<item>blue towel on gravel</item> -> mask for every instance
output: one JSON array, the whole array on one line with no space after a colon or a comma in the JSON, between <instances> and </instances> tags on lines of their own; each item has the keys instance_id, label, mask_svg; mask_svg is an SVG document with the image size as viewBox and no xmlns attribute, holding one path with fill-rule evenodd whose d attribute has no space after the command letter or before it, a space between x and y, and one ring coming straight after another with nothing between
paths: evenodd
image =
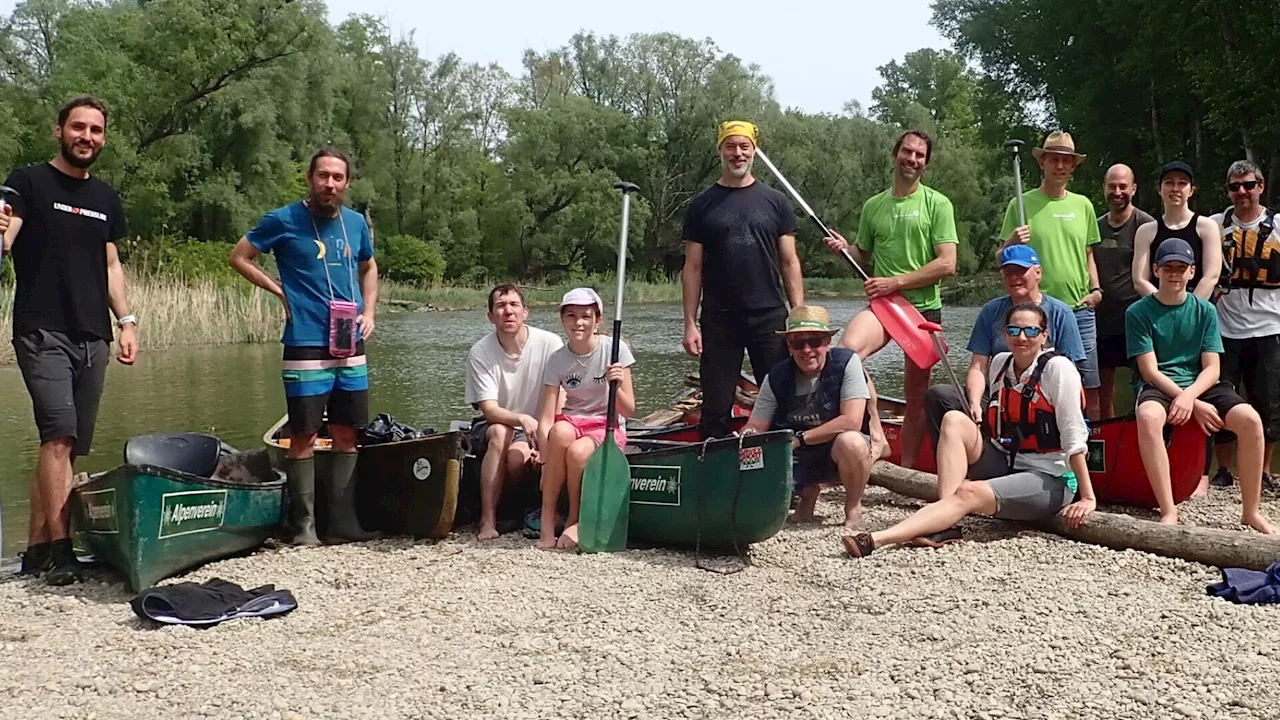
<instances>
[{"instance_id":1,"label":"blue towel on gravel","mask_svg":"<svg viewBox=\"0 0 1280 720\"><path fill-rule=\"evenodd\" d=\"M1280 604L1280 560L1269 566L1265 572L1256 571L1239 568L1222 568L1224 581L1206 587L1208 594L1241 604Z\"/></svg>"}]
</instances>

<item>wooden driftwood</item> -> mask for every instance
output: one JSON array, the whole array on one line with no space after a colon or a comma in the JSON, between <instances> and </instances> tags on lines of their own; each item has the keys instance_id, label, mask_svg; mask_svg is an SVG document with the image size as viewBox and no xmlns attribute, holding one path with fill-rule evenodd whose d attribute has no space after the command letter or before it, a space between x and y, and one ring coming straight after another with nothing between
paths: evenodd
<instances>
[{"instance_id":1,"label":"wooden driftwood","mask_svg":"<svg viewBox=\"0 0 1280 720\"><path fill-rule=\"evenodd\" d=\"M1219 567L1238 567L1263 571L1280 557L1280 536L1266 536L1249 532L1187 526L1168 526L1122 514L1094 511L1082 527L1071 529L1059 518L1032 524L1036 528L1075 540L1122 550L1132 549ZM936 475L904 468L881 461L872 468L870 483L906 496L926 501L937 500Z\"/></svg>"}]
</instances>

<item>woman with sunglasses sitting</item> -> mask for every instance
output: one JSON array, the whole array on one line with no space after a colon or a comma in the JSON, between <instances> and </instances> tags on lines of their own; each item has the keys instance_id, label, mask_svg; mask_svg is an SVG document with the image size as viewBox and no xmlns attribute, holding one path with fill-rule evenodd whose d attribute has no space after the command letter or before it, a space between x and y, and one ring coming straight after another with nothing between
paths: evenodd
<instances>
[{"instance_id":1,"label":"woman with sunglasses sitting","mask_svg":"<svg viewBox=\"0 0 1280 720\"><path fill-rule=\"evenodd\" d=\"M1005 334L1009 352L998 353L989 365L988 386L990 400L981 429L967 412L952 410L943 417L937 452L939 499L893 527L873 533L858 533L842 538L846 551L860 558L885 545L908 542L953 528L965 515L974 513L1027 522L1062 513L1071 527L1078 527L1097 506L1086 463L1088 429L1083 415L1084 401L1081 377L1070 359L1047 350L1047 315L1038 304L1026 302L1013 306L1005 317ZM952 541L962 539L957 528Z\"/></svg>"}]
</instances>

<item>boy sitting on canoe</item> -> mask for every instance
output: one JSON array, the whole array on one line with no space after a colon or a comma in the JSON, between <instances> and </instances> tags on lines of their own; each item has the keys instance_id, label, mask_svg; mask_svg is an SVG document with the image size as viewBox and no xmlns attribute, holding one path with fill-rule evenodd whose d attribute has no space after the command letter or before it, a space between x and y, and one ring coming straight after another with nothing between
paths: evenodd
<instances>
[{"instance_id":1,"label":"boy sitting on canoe","mask_svg":"<svg viewBox=\"0 0 1280 720\"><path fill-rule=\"evenodd\" d=\"M1160 507L1160 523L1177 525L1178 513L1172 495L1169 463L1162 432L1167 423L1182 425L1193 418L1207 435L1224 428L1236 434L1238 442L1237 468L1239 475L1242 500L1241 523L1267 535L1277 532L1259 508L1263 465L1263 433L1260 415L1227 384L1219 381L1220 357L1223 350L1215 307L1203 298L1187 293L1187 285L1195 271L1194 249L1182 238L1169 238L1159 245L1153 265L1153 274L1160 280L1157 291L1133 304L1126 312L1127 355L1135 359L1142 383L1136 402L1139 448L1146 472Z\"/></svg>"},{"instance_id":2,"label":"boy sitting on canoe","mask_svg":"<svg viewBox=\"0 0 1280 720\"><path fill-rule=\"evenodd\" d=\"M576 548L583 472L590 457L605 438L609 384L618 381L616 397L617 424L613 438L619 447L626 446L625 419L635 411L635 401L630 368L636 362L625 341L620 347L618 364L610 364L614 338L596 334L603 315L603 304L598 294L590 288L576 288L564 294L559 311L568 342L548 358L543 378L543 390L538 419L538 447L543 449L541 532L539 549ZM568 483L569 511L563 534L556 540L558 498ZM564 392L563 409L557 415L556 408L562 388Z\"/></svg>"},{"instance_id":3,"label":"boy sitting on canoe","mask_svg":"<svg viewBox=\"0 0 1280 720\"><path fill-rule=\"evenodd\" d=\"M853 350L829 347L835 331L831 328L827 310L818 306L802 306L792 309L783 332L790 357L774 366L761 384L750 419L742 430L743 434L785 429L794 430L794 482L800 493L800 503L792 517L793 521L811 521L822 483L838 477L846 491L845 528L851 532L861 527L861 501L873 462L870 438L861 431L868 401L871 396L861 360Z\"/></svg>"}]
</instances>

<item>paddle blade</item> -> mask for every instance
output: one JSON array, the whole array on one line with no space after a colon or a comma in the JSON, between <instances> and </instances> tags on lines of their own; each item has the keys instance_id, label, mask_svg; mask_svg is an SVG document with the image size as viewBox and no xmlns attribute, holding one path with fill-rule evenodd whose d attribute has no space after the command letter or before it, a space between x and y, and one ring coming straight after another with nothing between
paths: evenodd
<instances>
[{"instance_id":1,"label":"paddle blade","mask_svg":"<svg viewBox=\"0 0 1280 720\"><path fill-rule=\"evenodd\" d=\"M627 458L610 433L589 459L583 473L578 545L582 551L591 553L620 551L626 549L630 500L630 470Z\"/></svg>"},{"instance_id":2,"label":"paddle blade","mask_svg":"<svg viewBox=\"0 0 1280 720\"><path fill-rule=\"evenodd\" d=\"M872 311L885 329L886 333L898 343L906 356L913 364L922 369L929 369L940 359L928 332L921 329L920 325L926 321L920 312L903 295L896 294L875 298L869 303Z\"/></svg>"}]
</instances>

